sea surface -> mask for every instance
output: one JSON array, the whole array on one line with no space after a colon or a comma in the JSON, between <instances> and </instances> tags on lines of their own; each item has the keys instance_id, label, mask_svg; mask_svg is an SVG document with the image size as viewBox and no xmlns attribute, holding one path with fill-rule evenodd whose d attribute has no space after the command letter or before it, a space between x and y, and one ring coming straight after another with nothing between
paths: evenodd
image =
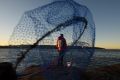
<instances>
[{"instance_id":1,"label":"sea surface","mask_svg":"<svg viewBox=\"0 0 120 80\"><path fill-rule=\"evenodd\" d=\"M120 50L114 50L110 49L112 50L108 49L96 49L94 54L91 60L91 62L88 67L89 69L94 68L105 66L115 64L120 64ZM9 50L11 49L7 48L0 48L0 62L7 62L8 61L9 63L9 57L8 59Z\"/></svg>"}]
</instances>

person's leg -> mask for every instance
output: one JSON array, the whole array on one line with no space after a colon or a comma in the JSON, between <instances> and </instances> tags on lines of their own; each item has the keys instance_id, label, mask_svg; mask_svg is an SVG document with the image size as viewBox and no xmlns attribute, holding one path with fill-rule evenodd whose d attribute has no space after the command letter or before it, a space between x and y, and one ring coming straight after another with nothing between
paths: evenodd
<instances>
[{"instance_id":1,"label":"person's leg","mask_svg":"<svg viewBox=\"0 0 120 80\"><path fill-rule=\"evenodd\" d=\"M63 66L63 61L64 55L64 51L62 51L61 56L61 64L60 62L61 66Z\"/></svg>"},{"instance_id":2,"label":"person's leg","mask_svg":"<svg viewBox=\"0 0 120 80\"><path fill-rule=\"evenodd\" d=\"M63 66L63 60L65 52L64 51L60 51L59 55L58 64L59 66Z\"/></svg>"},{"instance_id":3,"label":"person's leg","mask_svg":"<svg viewBox=\"0 0 120 80\"><path fill-rule=\"evenodd\" d=\"M58 62L58 66L61 66L62 62L62 51L59 52Z\"/></svg>"},{"instance_id":4,"label":"person's leg","mask_svg":"<svg viewBox=\"0 0 120 80\"><path fill-rule=\"evenodd\" d=\"M61 52L59 52L58 61L58 66L60 66L60 62Z\"/></svg>"}]
</instances>

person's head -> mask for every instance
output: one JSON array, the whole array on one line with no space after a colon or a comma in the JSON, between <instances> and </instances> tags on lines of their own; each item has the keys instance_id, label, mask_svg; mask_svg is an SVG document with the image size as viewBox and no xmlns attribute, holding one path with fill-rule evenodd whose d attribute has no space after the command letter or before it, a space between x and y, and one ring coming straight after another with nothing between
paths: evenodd
<instances>
[{"instance_id":1,"label":"person's head","mask_svg":"<svg viewBox=\"0 0 120 80\"><path fill-rule=\"evenodd\" d=\"M61 34L59 35L62 37L65 35Z\"/></svg>"}]
</instances>

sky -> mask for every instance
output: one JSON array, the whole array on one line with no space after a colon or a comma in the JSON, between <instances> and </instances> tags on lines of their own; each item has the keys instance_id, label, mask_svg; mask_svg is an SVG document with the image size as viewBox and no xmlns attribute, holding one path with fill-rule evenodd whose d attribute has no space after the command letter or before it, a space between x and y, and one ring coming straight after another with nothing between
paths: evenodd
<instances>
[{"instance_id":1,"label":"sky","mask_svg":"<svg viewBox=\"0 0 120 80\"><path fill-rule=\"evenodd\" d=\"M95 46L98 47L118 49L120 49L120 0L73 0L83 5L87 6L90 10L92 12L96 27L96 39ZM11 35L15 27L18 23L20 19L24 12L38 7L49 3L53 0L0 0L0 45L8 45L8 42Z\"/></svg>"}]
</instances>

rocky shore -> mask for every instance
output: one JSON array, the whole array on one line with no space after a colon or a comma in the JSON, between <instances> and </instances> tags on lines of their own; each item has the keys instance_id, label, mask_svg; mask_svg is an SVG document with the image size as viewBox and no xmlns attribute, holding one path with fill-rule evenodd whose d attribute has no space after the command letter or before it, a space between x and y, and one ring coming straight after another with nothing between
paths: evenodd
<instances>
[{"instance_id":1,"label":"rocky shore","mask_svg":"<svg viewBox=\"0 0 120 80\"><path fill-rule=\"evenodd\" d=\"M18 76L18 80L82 80L80 79L85 80L120 80L120 64L114 64L116 65L107 66L99 68L94 69L84 72L83 73L80 69L72 67L73 68L61 67L51 67L46 70L46 69L34 66L32 66L28 68L25 69L24 74L26 74L26 75L19 77Z\"/></svg>"}]
</instances>

